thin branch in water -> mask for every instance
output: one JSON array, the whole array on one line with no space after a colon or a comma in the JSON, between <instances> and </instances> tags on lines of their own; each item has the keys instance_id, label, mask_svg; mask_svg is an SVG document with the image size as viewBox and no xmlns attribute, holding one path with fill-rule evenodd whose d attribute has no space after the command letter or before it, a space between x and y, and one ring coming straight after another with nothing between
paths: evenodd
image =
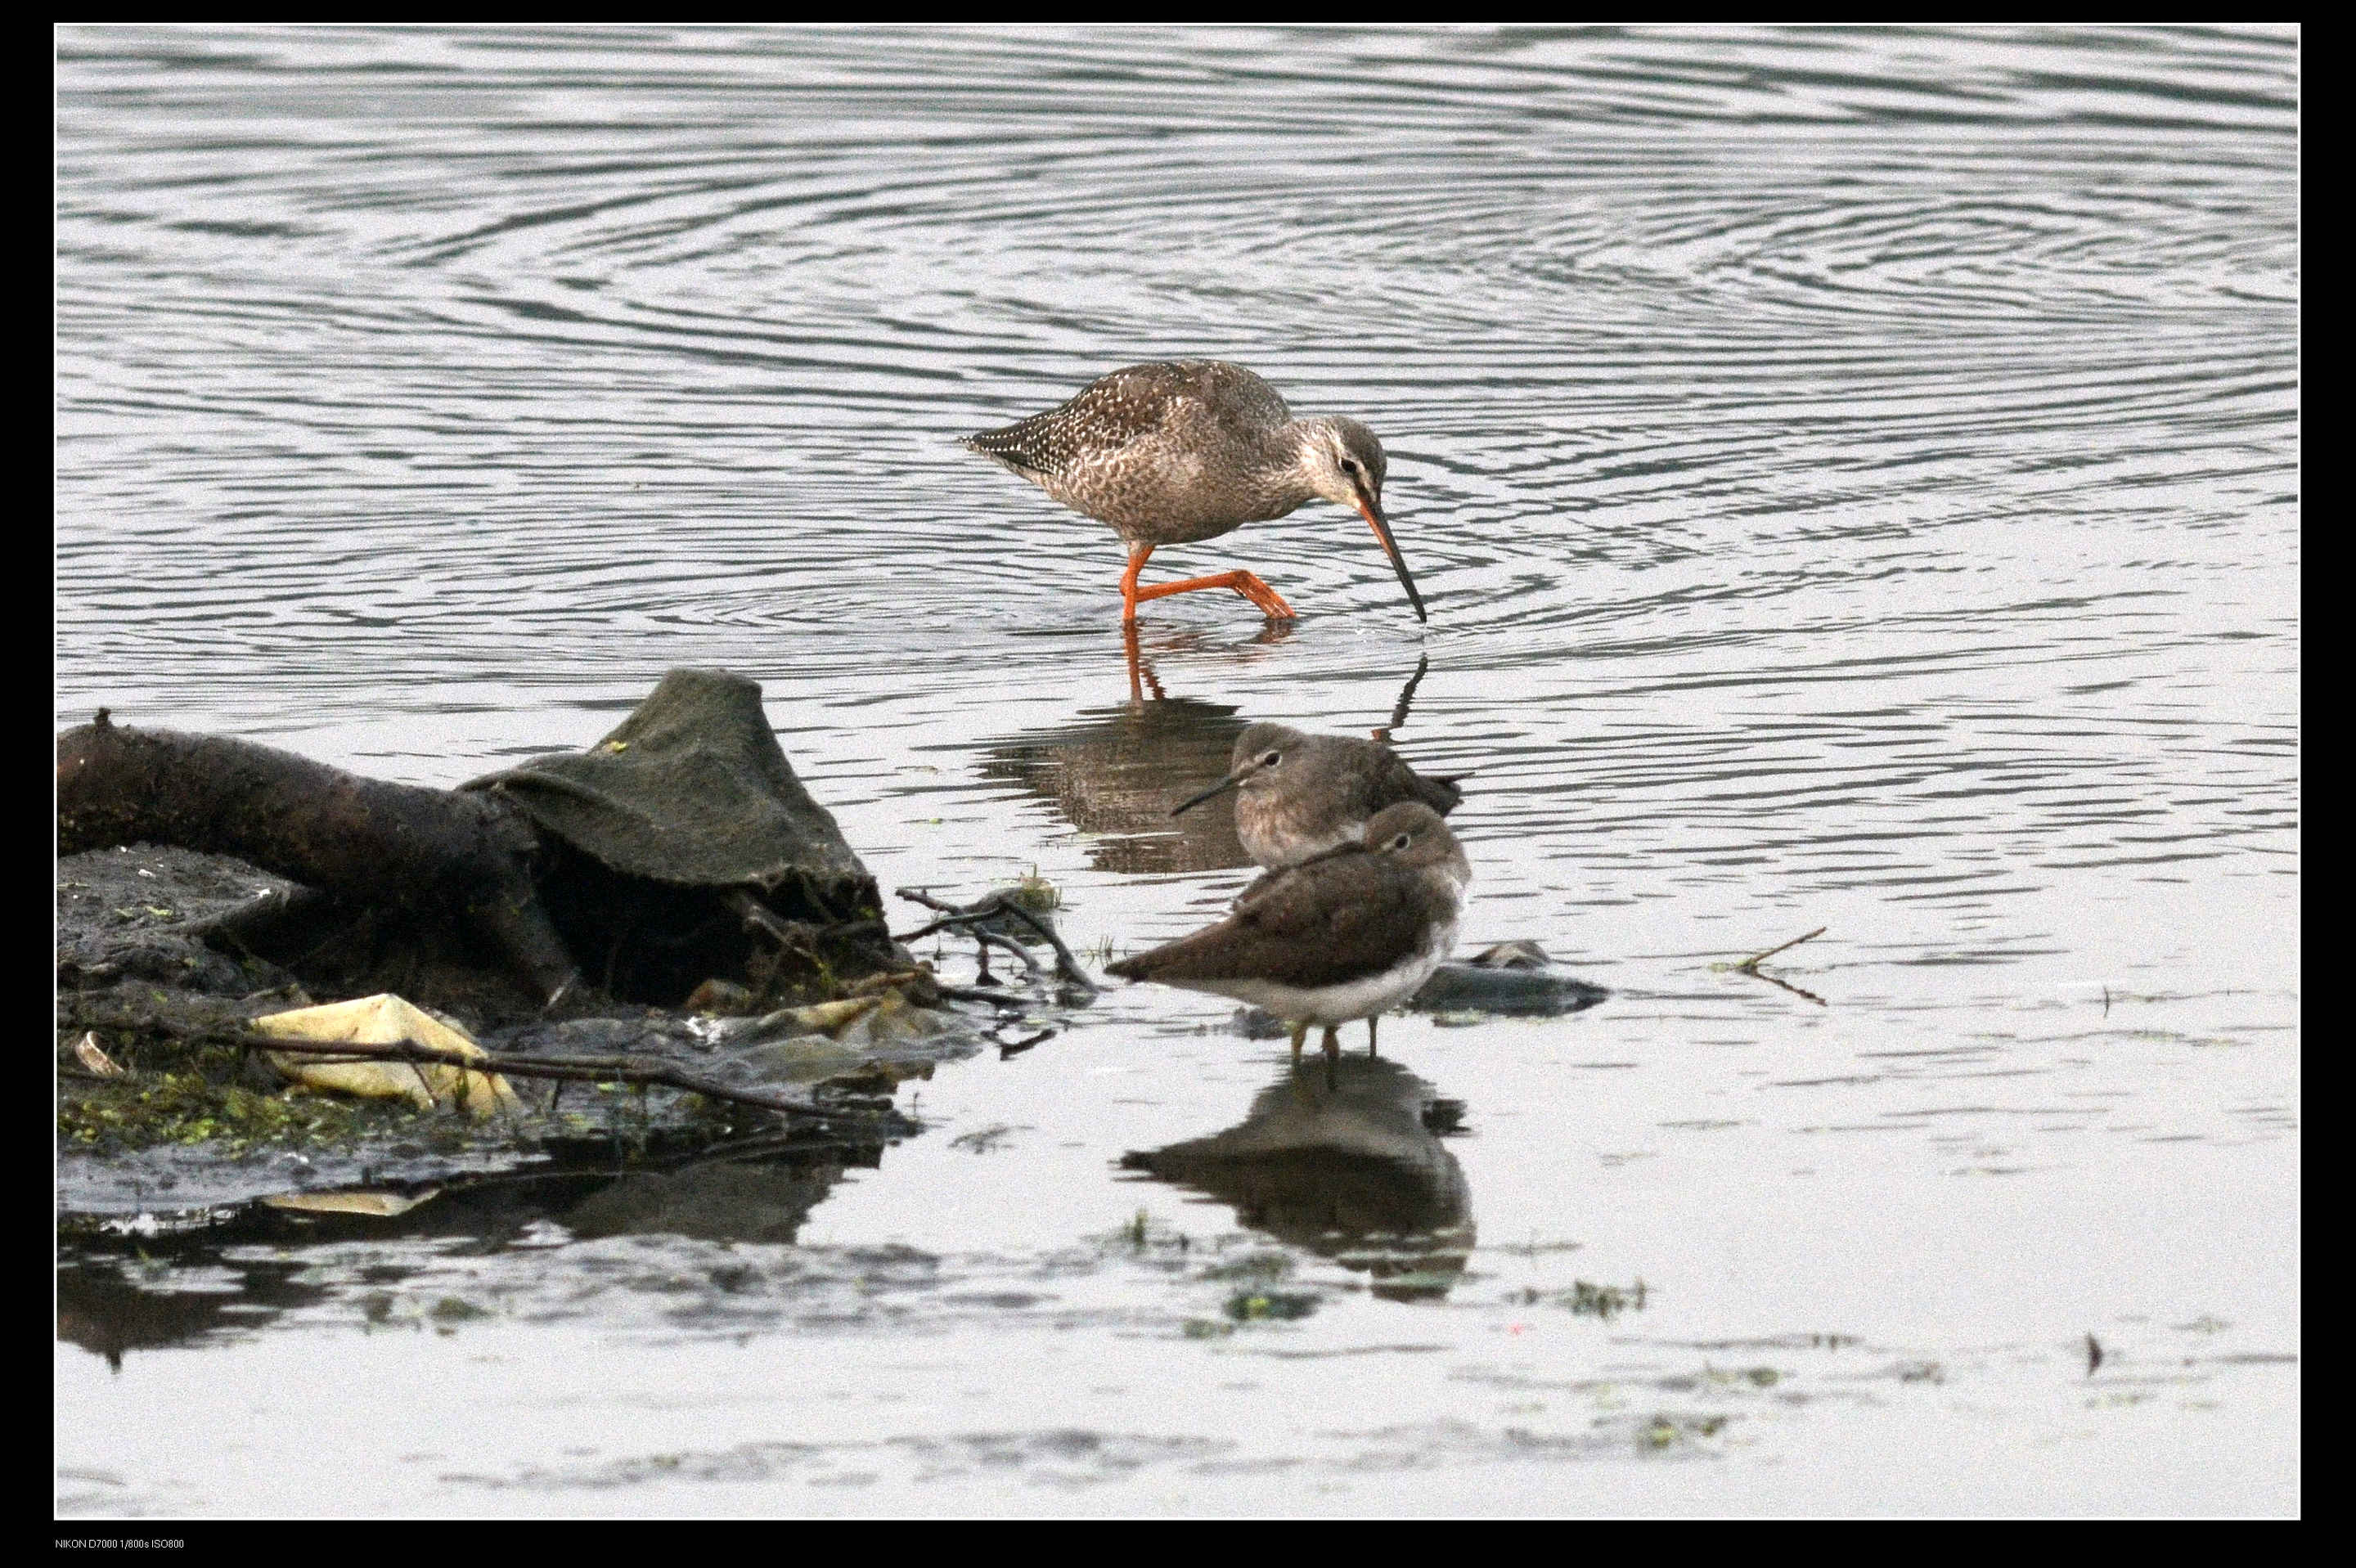
<instances>
[{"instance_id":1,"label":"thin branch in water","mask_svg":"<svg viewBox=\"0 0 2356 1568\"><path fill-rule=\"evenodd\" d=\"M1035 984L1042 976L1044 972L1039 961L1033 957L1019 941L1010 935L977 927L970 932L984 948L995 946L1014 955L1024 966L1028 979Z\"/></svg>"},{"instance_id":2,"label":"thin branch in water","mask_svg":"<svg viewBox=\"0 0 2356 1568\"><path fill-rule=\"evenodd\" d=\"M1810 932L1735 964L1730 967L1739 972L1757 973L1757 967L1764 959L1822 935L1829 928L1821 926Z\"/></svg>"},{"instance_id":3,"label":"thin branch in water","mask_svg":"<svg viewBox=\"0 0 2356 1568\"><path fill-rule=\"evenodd\" d=\"M1763 960L1823 934L1828 927L1819 927L1800 936L1736 963L1717 962L1708 965L1712 972L1730 972L1741 974L1768 982L1820 1006L1827 1006L1824 998L1760 970L1759 965Z\"/></svg>"},{"instance_id":4,"label":"thin branch in water","mask_svg":"<svg viewBox=\"0 0 2356 1568\"><path fill-rule=\"evenodd\" d=\"M905 944L947 929L969 927L980 923L998 918L1001 912L994 901L991 904L971 910L952 913L914 931L896 936L893 940Z\"/></svg>"},{"instance_id":5,"label":"thin branch in water","mask_svg":"<svg viewBox=\"0 0 2356 1568\"><path fill-rule=\"evenodd\" d=\"M1101 989L1087 974L1053 927L1033 912L1001 895L999 901L1005 912L1028 925L1051 945L1057 957L1058 977L1085 988L1093 995Z\"/></svg>"},{"instance_id":6,"label":"thin branch in water","mask_svg":"<svg viewBox=\"0 0 2356 1568\"><path fill-rule=\"evenodd\" d=\"M790 1115L811 1115L819 1110L812 1100L736 1087L647 1058L540 1058L488 1053L476 1058L405 1040L396 1045L362 1045L284 1040L264 1036L235 1042L250 1049L350 1060L453 1065L470 1071L528 1079L626 1083L641 1089L656 1083L719 1100Z\"/></svg>"},{"instance_id":7,"label":"thin branch in water","mask_svg":"<svg viewBox=\"0 0 2356 1568\"><path fill-rule=\"evenodd\" d=\"M1053 1029L1044 1029L1018 1040L1008 1042L1000 1042L1001 1060L1004 1061L1022 1053L1055 1036L1057 1031Z\"/></svg>"},{"instance_id":8,"label":"thin branch in water","mask_svg":"<svg viewBox=\"0 0 2356 1568\"><path fill-rule=\"evenodd\" d=\"M904 888L895 890L895 895L951 917L957 924L1001 916L1020 921L1050 944L1056 955L1056 973L1059 979L1082 987L1094 996L1102 989L1081 965L1052 925L1001 893L976 908L963 909L945 903L920 890ZM941 922L925 931L929 931L949 922ZM926 933L918 931L909 938Z\"/></svg>"}]
</instances>

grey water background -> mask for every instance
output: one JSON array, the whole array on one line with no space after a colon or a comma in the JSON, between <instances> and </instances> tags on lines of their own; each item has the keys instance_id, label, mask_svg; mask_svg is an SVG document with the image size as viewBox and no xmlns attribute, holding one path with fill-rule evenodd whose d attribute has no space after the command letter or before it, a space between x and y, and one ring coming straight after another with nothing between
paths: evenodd
<instances>
[{"instance_id":1,"label":"grey water background","mask_svg":"<svg viewBox=\"0 0 2356 1568\"><path fill-rule=\"evenodd\" d=\"M1532 938L1615 994L1575 1019L1386 1020L1390 1090L1462 1104L1457 1130L1417 1144L1469 1250L1434 1290L1397 1292L1258 1211L1119 1168L1119 1158L1248 1123L1285 1067L1209 997L1119 988L1027 1054L975 1058L899 1092L928 1130L829 1185L786 1243L537 1229L509 1244L352 1242L134 1281L225 1298L210 1329L108 1361L61 1339L54 1380L60 1513L2287 1513L2298 1509L2297 36L2282 30L511 30L64 28L58 35L56 714L241 734L379 775L442 785L602 733L674 664L757 677L788 755L884 884L970 892L1037 867L1083 951L1134 951L1211 919L1245 873L1156 818L1251 717L1365 733L1428 660L1397 742L1419 766L1474 774L1453 820L1475 867L1464 942ZM1433 613L1418 627L1363 523L1324 506L1154 560L1169 576L1249 564L1303 613L1283 636L1227 593L1148 605L1133 699L1109 532L956 448L954 437L1051 404L1119 364L1183 355L1248 363L1302 409L1363 418L1390 452L1387 507ZM1234 1321L1236 1281L1278 1276L1304 1316ZM1822 1001L1712 966L1823 926L1767 969ZM265 1266L305 1288L254 1299Z\"/></svg>"}]
</instances>

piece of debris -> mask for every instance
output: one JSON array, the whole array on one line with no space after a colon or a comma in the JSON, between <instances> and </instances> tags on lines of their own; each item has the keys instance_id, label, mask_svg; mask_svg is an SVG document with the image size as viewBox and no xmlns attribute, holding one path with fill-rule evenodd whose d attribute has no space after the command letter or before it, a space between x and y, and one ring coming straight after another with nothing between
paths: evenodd
<instances>
[{"instance_id":1,"label":"piece of debris","mask_svg":"<svg viewBox=\"0 0 2356 1568\"><path fill-rule=\"evenodd\" d=\"M76 1060L96 1077L108 1078L122 1076L126 1071L114 1061L101 1049L95 1032L85 1032L73 1048Z\"/></svg>"},{"instance_id":2,"label":"piece of debris","mask_svg":"<svg viewBox=\"0 0 2356 1568\"><path fill-rule=\"evenodd\" d=\"M498 1111L520 1112L520 1101L499 1075L444 1064L363 1061L339 1061L273 1051L267 1057L284 1076L307 1086L366 1097L404 1099L423 1111L463 1105L479 1119ZM388 992L355 1000L266 1015L252 1020L254 1029L277 1038L359 1046L389 1046L412 1043L476 1060L488 1054L461 1030Z\"/></svg>"},{"instance_id":3,"label":"piece of debris","mask_svg":"<svg viewBox=\"0 0 2356 1568\"><path fill-rule=\"evenodd\" d=\"M258 1201L271 1208L287 1211L391 1218L405 1213L437 1197L441 1189L431 1187L412 1195L390 1190L353 1189L278 1194L262 1197Z\"/></svg>"}]
</instances>

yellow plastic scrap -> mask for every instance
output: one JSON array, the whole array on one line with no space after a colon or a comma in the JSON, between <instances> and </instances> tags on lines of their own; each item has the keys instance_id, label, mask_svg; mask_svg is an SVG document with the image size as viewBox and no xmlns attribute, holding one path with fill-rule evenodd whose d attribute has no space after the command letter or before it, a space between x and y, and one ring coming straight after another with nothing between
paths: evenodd
<instances>
[{"instance_id":1,"label":"yellow plastic scrap","mask_svg":"<svg viewBox=\"0 0 2356 1568\"><path fill-rule=\"evenodd\" d=\"M502 1076L439 1063L351 1061L271 1051L271 1061L286 1076L307 1086L368 1097L403 1098L423 1111L463 1105L479 1119L502 1109L513 1113L522 1109L519 1098ZM252 1019L254 1029L282 1038L362 1045L391 1045L407 1041L475 1059L487 1054L461 1031L390 993L346 1002L291 1010Z\"/></svg>"},{"instance_id":2,"label":"yellow plastic scrap","mask_svg":"<svg viewBox=\"0 0 2356 1568\"><path fill-rule=\"evenodd\" d=\"M769 1015L762 1020L764 1026L776 1027L789 1022L798 1032L812 1032L834 1036L858 1019L880 1006L884 998L879 995L816 1004Z\"/></svg>"},{"instance_id":3,"label":"yellow plastic scrap","mask_svg":"<svg viewBox=\"0 0 2356 1568\"><path fill-rule=\"evenodd\" d=\"M885 993L875 1007L844 1025L834 1037L841 1044L868 1047L886 1046L938 1034L947 1025L940 1014L911 1005L899 992Z\"/></svg>"}]
</instances>

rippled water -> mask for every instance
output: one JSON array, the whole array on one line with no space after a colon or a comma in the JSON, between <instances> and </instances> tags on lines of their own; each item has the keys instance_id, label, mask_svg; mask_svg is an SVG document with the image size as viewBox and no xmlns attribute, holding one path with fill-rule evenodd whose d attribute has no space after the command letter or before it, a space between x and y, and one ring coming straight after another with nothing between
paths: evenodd
<instances>
[{"instance_id":1,"label":"rippled water","mask_svg":"<svg viewBox=\"0 0 2356 1568\"><path fill-rule=\"evenodd\" d=\"M1275 1221L1116 1162L1244 1123L1283 1064L1200 997L1118 990L1054 1042L902 1091L930 1129L827 1191L788 1246L741 1244L757 1270L855 1280L876 1247L934 1259L905 1317L795 1307L684 1322L622 1283L544 1304L619 1243L552 1234L488 1260L410 1259L538 1307L438 1336L358 1339L353 1261L320 1258L321 1303L106 1363L61 1342L57 1382L64 1511L2288 1511L2297 1509L2297 38L2283 32L1859 29L981 32L69 28L59 35L57 691L60 726L106 702L128 721L244 734L382 775L440 784L601 733L672 665L719 665L759 678L789 756L884 882L973 890L1033 865L1062 885L1076 945L1137 949L1197 925L1244 880L1223 822L1165 819L1251 717L1356 733L1387 723L1419 765L1474 774L1454 818L1477 870L1465 939L1534 938L1616 994L1575 1019L1384 1027L1419 1101L1449 1100L1472 1250L1439 1296L1398 1299ZM1304 613L1281 635L1226 593L1148 605L1134 667L1118 630L1118 541L954 444L1134 360L1185 354L1249 363L1303 411L1353 413L1386 441L1388 509L1432 613L1419 627L1365 527L1326 505L1154 559L1172 576L1248 563ZM1315 1312L1189 1339L1230 1285L1100 1244L1144 1208L1151 1237L1280 1253ZM1771 969L1807 996L1708 966L1822 927ZM1607 1317L1552 1304L1643 1279L1643 1306Z\"/></svg>"}]
</instances>

